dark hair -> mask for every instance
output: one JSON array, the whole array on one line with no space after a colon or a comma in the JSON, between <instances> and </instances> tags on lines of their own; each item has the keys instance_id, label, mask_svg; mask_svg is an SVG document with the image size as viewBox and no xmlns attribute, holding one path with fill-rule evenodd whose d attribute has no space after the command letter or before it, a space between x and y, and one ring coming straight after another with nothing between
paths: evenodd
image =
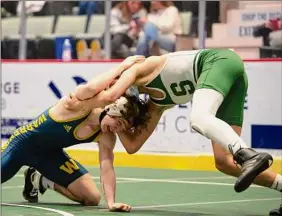
<instances>
[{"instance_id":1,"label":"dark hair","mask_svg":"<svg viewBox=\"0 0 282 216\"><path fill-rule=\"evenodd\" d=\"M126 113L122 113L125 119L130 120L131 123L132 121L131 129L129 129L135 132L133 133L139 134L141 129L147 129L147 124L150 118L149 112L148 109L149 108L148 105L147 101L145 101L141 99L134 96L130 96L126 95L123 97L126 97L128 101L129 102L125 105L127 109L127 111Z\"/></svg>"}]
</instances>

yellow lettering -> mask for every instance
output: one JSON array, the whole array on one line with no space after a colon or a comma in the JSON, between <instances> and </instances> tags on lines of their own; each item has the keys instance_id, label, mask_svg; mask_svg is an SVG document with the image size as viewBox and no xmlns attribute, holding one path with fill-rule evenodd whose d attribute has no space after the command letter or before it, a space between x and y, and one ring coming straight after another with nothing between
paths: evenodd
<instances>
[{"instance_id":1,"label":"yellow lettering","mask_svg":"<svg viewBox=\"0 0 282 216\"><path fill-rule=\"evenodd\" d=\"M36 128L41 124L46 121L47 121L47 119L45 115L43 113L40 117L31 122L31 125L35 128ZM31 130L33 130L32 128Z\"/></svg>"},{"instance_id":2,"label":"yellow lettering","mask_svg":"<svg viewBox=\"0 0 282 216\"><path fill-rule=\"evenodd\" d=\"M74 171L79 169L78 165L76 163L73 159L69 159L71 160L65 162L65 164L61 165L60 168L62 170L68 173L68 174L72 174Z\"/></svg>"},{"instance_id":3,"label":"yellow lettering","mask_svg":"<svg viewBox=\"0 0 282 216\"><path fill-rule=\"evenodd\" d=\"M28 124L26 127L27 130L30 131L34 130L34 129L32 125L33 124Z\"/></svg>"},{"instance_id":4,"label":"yellow lettering","mask_svg":"<svg viewBox=\"0 0 282 216\"><path fill-rule=\"evenodd\" d=\"M9 141L7 142L3 145L1 147L1 152L2 152L8 147L9 143Z\"/></svg>"},{"instance_id":5,"label":"yellow lettering","mask_svg":"<svg viewBox=\"0 0 282 216\"><path fill-rule=\"evenodd\" d=\"M46 114L42 114L42 116L45 122L46 120L47 122L47 119L45 115Z\"/></svg>"},{"instance_id":6,"label":"yellow lettering","mask_svg":"<svg viewBox=\"0 0 282 216\"><path fill-rule=\"evenodd\" d=\"M47 119L43 113L39 118L39 125L43 123L45 121L47 121Z\"/></svg>"},{"instance_id":7,"label":"yellow lettering","mask_svg":"<svg viewBox=\"0 0 282 216\"><path fill-rule=\"evenodd\" d=\"M21 134L28 132L27 131L25 127L26 126L23 126L19 128Z\"/></svg>"},{"instance_id":8,"label":"yellow lettering","mask_svg":"<svg viewBox=\"0 0 282 216\"><path fill-rule=\"evenodd\" d=\"M32 123L35 129L36 128L38 127L38 119L35 119Z\"/></svg>"},{"instance_id":9,"label":"yellow lettering","mask_svg":"<svg viewBox=\"0 0 282 216\"><path fill-rule=\"evenodd\" d=\"M40 125L41 124L45 121L44 120L42 116L43 115L41 115L38 120L39 120L38 124Z\"/></svg>"},{"instance_id":10,"label":"yellow lettering","mask_svg":"<svg viewBox=\"0 0 282 216\"><path fill-rule=\"evenodd\" d=\"M12 134L8 141L9 142L11 142L14 137L15 137L14 134Z\"/></svg>"},{"instance_id":11,"label":"yellow lettering","mask_svg":"<svg viewBox=\"0 0 282 216\"><path fill-rule=\"evenodd\" d=\"M20 135L20 133L18 129L16 129L14 133L14 136L16 136Z\"/></svg>"},{"instance_id":12,"label":"yellow lettering","mask_svg":"<svg viewBox=\"0 0 282 216\"><path fill-rule=\"evenodd\" d=\"M43 113L39 118L34 120L33 123L34 127L36 128L44 122L48 120L47 119L45 115Z\"/></svg>"}]
</instances>

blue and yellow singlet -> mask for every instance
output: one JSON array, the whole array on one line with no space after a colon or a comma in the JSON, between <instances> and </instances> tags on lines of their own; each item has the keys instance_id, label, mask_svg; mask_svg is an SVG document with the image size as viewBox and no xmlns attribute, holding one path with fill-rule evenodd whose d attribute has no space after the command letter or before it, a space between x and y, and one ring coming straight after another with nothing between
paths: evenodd
<instances>
[{"instance_id":1,"label":"blue and yellow singlet","mask_svg":"<svg viewBox=\"0 0 282 216\"><path fill-rule=\"evenodd\" d=\"M85 143L95 141L97 141L102 133L103 132L99 129L95 131L87 137L82 139L76 136L76 132L80 127L85 120L87 119L91 112L88 113L83 116L77 118L64 121L58 121L54 119L50 116L49 108L31 122L16 129L7 142L2 148L9 145L12 140L21 142L22 144L30 146L36 146L43 149L65 148L74 145L81 143Z\"/></svg>"}]
</instances>

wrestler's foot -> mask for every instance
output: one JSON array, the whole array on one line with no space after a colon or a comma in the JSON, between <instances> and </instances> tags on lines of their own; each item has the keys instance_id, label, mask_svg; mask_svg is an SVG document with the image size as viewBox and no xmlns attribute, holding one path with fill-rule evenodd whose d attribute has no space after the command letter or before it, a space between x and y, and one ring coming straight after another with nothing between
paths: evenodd
<instances>
[{"instance_id":1,"label":"wrestler's foot","mask_svg":"<svg viewBox=\"0 0 282 216\"><path fill-rule=\"evenodd\" d=\"M267 153L259 153L255 151L252 149L247 148L243 148L238 151L234 154L234 160L242 167L242 171L235 184L234 188L236 192L241 192L247 189L252 183L257 176L272 165L273 161L273 159L271 155Z\"/></svg>"},{"instance_id":2,"label":"wrestler's foot","mask_svg":"<svg viewBox=\"0 0 282 216\"><path fill-rule=\"evenodd\" d=\"M24 173L25 179L25 183L24 187L23 194L24 199L32 203L37 203L38 201L38 193L39 191L42 195L46 190L42 185L42 175L37 171L33 168L31 167L27 169L26 169Z\"/></svg>"}]
</instances>

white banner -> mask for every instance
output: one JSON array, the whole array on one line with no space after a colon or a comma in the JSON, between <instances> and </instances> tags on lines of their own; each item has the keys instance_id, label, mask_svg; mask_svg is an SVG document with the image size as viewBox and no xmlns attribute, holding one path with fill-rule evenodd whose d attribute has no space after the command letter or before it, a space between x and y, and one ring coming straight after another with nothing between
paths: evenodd
<instances>
[{"instance_id":1,"label":"white banner","mask_svg":"<svg viewBox=\"0 0 282 216\"><path fill-rule=\"evenodd\" d=\"M238 10L239 9L234 10L230 10L226 13L228 13L228 30L232 32L232 36L239 37L248 37L253 38L253 31L255 26L261 25L265 23L271 19L275 19L280 18L282 17L281 6L282 8L282 3L281 3L276 6L268 7L264 7L248 9Z\"/></svg>"},{"instance_id":2,"label":"white banner","mask_svg":"<svg viewBox=\"0 0 282 216\"><path fill-rule=\"evenodd\" d=\"M110 63L2 63L2 138L8 138L12 131L18 126L33 118L55 103L61 96L73 91L76 86L80 83L88 80L99 73L104 72L118 63ZM249 87L248 94L245 105L245 117L243 131L243 137L250 146L253 140L258 140L252 134L252 130L260 131L253 125L276 126L282 126L281 106L282 102L281 87L282 74L281 69L281 62L249 62L245 63L249 81ZM191 103L184 105L178 106L166 112L160 121L156 130L143 147L141 151L163 153L190 153L194 154L211 153L212 149L209 140L191 131L189 120L189 116L191 108ZM77 145L75 148L97 148L92 144ZM125 151L119 142L116 148L117 151ZM273 154L279 154L280 150L276 150ZM261 146L265 149L265 144Z\"/></svg>"}]
</instances>

